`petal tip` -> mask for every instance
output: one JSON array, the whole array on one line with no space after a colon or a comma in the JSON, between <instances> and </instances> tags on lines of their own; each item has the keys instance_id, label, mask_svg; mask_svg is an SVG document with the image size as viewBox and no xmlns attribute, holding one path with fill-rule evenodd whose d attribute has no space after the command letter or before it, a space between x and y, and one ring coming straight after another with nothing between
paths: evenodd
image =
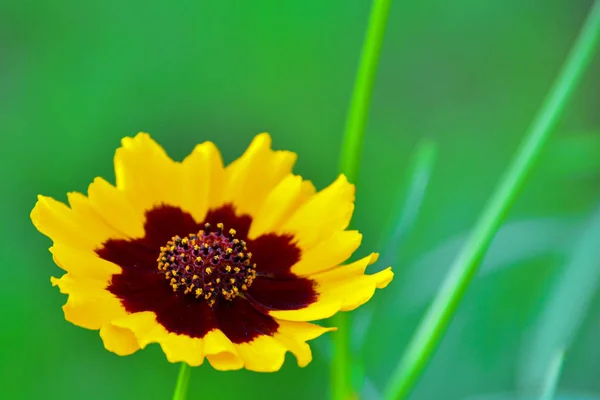
<instances>
[{"instance_id":1,"label":"petal tip","mask_svg":"<svg viewBox=\"0 0 600 400\"><path fill-rule=\"evenodd\" d=\"M262 132L258 134L257 134L255 138L255 139L257 138L259 139L269 141L267 142L271 143L272 139L271 135L267 132Z\"/></svg>"},{"instance_id":2,"label":"petal tip","mask_svg":"<svg viewBox=\"0 0 600 400\"><path fill-rule=\"evenodd\" d=\"M269 134L265 132L255 135L247 149L254 148L271 148L272 140L270 134Z\"/></svg>"},{"instance_id":3,"label":"petal tip","mask_svg":"<svg viewBox=\"0 0 600 400\"><path fill-rule=\"evenodd\" d=\"M370 256L369 265L371 265L377 262L379 258L379 253L372 253Z\"/></svg>"},{"instance_id":4,"label":"petal tip","mask_svg":"<svg viewBox=\"0 0 600 400\"><path fill-rule=\"evenodd\" d=\"M332 185L336 185L339 187L344 187L344 190L347 190L352 197L352 201L354 201L354 197L356 192L356 188L355 184L349 181L347 177L344 173L340 173L336 179L332 184Z\"/></svg>"},{"instance_id":5,"label":"petal tip","mask_svg":"<svg viewBox=\"0 0 600 400\"><path fill-rule=\"evenodd\" d=\"M392 271L392 267L389 267L385 269L374 275L378 275L378 279L376 283L376 287L379 289L382 289L388 286L394 278L394 272Z\"/></svg>"},{"instance_id":6,"label":"petal tip","mask_svg":"<svg viewBox=\"0 0 600 400\"><path fill-rule=\"evenodd\" d=\"M121 139L121 148L125 148L129 149L137 144L145 142L150 142L153 144L157 144L148 132L138 132L135 136L131 137L132 136L126 136Z\"/></svg>"}]
</instances>

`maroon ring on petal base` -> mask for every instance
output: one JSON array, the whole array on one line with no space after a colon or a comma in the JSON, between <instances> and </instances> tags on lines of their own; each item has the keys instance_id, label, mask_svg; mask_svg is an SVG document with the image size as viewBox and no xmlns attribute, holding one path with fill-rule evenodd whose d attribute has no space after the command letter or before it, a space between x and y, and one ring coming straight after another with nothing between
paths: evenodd
<instances>
[{"instance_id":1,"label":"maroon ring on petal base","mask_svg":"<svg viewBox=\"0 0 600 400\"><path fill-rule=\"evenodd\" d=\"M262 335L273 335L278 329L278 323L265 313L274 309L286 310L301 309L316 301L317 295L312 280L298 277L291 273L291 267L301 258L301 252L289 235L266 234L253 240L246 240L253 219L247 215L237 216L231 204L209 211L203 223L197 223L190 214L177 207L162 205L146 212L145 233L143 238L131 240L108 240L95 252L102 258L122 267L122 273L113 275L107 290L119 298L128 313L150 311L156 314L157 322L170 332L200 339L213 329L220 329L233 343L247 343ZM192 271L190 262L193 250L185 249L181 243L172 242L175 238L196 237L197 233L206 230L207 224L218 229L224 227L235 230L236 240L246 241L248 251L252 252L252 262L255 267L255 277L246 288L233 296L219 295L220 290L214 290L214 297L196 296L191 291L174 288L172 278L173 271ZM178 254L185 253L183 260L178 258L176 268L172 266L170 279L165 279L164 256L173 257L178 249ZM232 237L215 244L211 242L214 249L219 248L218 254L225 254L233 241ZM221 285L214 276L201 282L202 284ZM212 264L223 269L232 263ZM243 253L238 261L242 263L248 260ZM199 255L197 267L206 261Z\"/></svg>"}]
</instances>

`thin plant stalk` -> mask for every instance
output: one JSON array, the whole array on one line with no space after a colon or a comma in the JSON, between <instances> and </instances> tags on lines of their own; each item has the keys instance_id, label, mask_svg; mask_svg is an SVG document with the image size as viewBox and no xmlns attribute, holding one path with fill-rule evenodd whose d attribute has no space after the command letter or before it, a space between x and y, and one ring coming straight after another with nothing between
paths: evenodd
<instances>
[{"instance_id":1,"label":"thin plant stalk","mask_svg":"<svg viewBox=\"0 0 600 400\"><path fill-rule=\"evenodd\" d=\"M374 0L371 11L366 34L347 118L341 154L340 165L341 172L345 174L350 182L356 184L363 144L364 135L374 84L391 3L391 0ZM332 399L337 400L347 400L353 393L350 380L350 373L349 334L350 324L348 314L340 313L334 317L334 323L339 328L333 339L334 343L332 369Z\"/></svg>"},{"instance_id":2,"label":"thin plant stalk","mask_svg":"<svg viewBox=\"0 0 600 400\"><path fill-rule=\"evenodd\" d=\"M189 381L191 373L191 368L187 363L183 362L180 364L180 368L173 396L173 400L184 400L187 398L187 394L189 385Z\"/></svg>"},{"instance_id":3,"label":"thin plant stalk","mask_svg":"<svg viewBox=\"0 0 600 400\"><path fill-rule=\"evenodd\" d=\"M517 153L483 211L467 242L451 267L449 272L392 375L385 393L385 400L404 399L409 395L438 345L455 313L460 302L477 271L478 267L496 232L508 212L542 150L594 54L600 34L600 0L596 0L589 13L588 17L577 38L559 75L528 131Z\"/></svg>"}]
</instances>

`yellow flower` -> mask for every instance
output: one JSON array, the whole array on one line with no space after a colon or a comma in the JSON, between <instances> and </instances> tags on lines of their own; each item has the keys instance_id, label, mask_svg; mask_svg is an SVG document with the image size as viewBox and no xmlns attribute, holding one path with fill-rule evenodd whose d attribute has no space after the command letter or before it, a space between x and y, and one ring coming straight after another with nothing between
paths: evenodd
<instances>
[{"instance_id":1,"label":"yellow flower","mask_svg":"<svg viewBox=\"0 0 600 400\"><path fill-rule=\"evenodd\" d=\"M36 228L54 241L50 250L57 265L67 272L60 279L50 278L69 297L63 308L66 320L84 328L99 329L105 348L119 355L129 355L151 343L159 343L170 362L185 362L193 366L201 365L205 358L218 370L247 369L257 371L277 371L283 363L286 351L293 352L300 366L306 366L313 358L307 341L331 330L308 322L329 317L340 311L352 310L369 300L376 289L385 287L394 277L390 268L372 275L364 275L366 267L377 260L376 253L348 265L340 266L360 245L361 233L346 230L354 208L354 187L342 176L318 194L312 184L291 172L297 156L293 152L271 150L269 134L259 134L239 159L224 168L219 150L210 142L199 144L183 162L174 162L148 134L141 133L133 138L124 138L115 156L116 187L99 177L89 186L88 196L73 192L68 194L69 207L49 197L40 196L30 216Z\"/></svg>"}]
</instances>

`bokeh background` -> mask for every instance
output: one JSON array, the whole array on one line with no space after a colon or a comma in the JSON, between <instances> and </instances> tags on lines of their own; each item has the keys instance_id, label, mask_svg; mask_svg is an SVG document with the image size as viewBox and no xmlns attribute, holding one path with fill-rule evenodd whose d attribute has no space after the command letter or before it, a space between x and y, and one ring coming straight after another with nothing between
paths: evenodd
<instances>
[{"instance_id":1,"label":"bokeh background","mask_svg":"<svg viewBox=\"0 0 600 400\"><path fill-rule=\"evenodd\" d=\"M370 7L369 0L236 1L0 0L0 110L2 194L0 201L2 271L0 349L0 399L169 399L179 366L167 363L157 344L124 359L104 350L97 332L80 329L63 320L61 306L67 299L49 284L49 277L60 273L47 251L50 241L35 230L28 217L39 192L65 201L68 190L84 191L96 175L113 180L112 157L121 137L149 131L175 159L182 159L198 142L213 140L229 162L239 155L257 132L271 132L275 147L300 153L296 170L322 188L336 177L345 115ZM354 383L366 399L377 399L416 326L551 85L590 6L591 0L397 1L393 4L368 126L358 187L355 226L366 235L359 256L375 249L383 252L383 262L395 266L396 280L353 316ZM482 400L536 398L558 369L558 395L564 399L600 398L600 59L597 55L529 181L491 247L448 332L411 398ZM247 372L217 373L207 365L193 370L190 399L222 398L326 399L329 388L330 336L314 341L315 361L301 370L290 355L280 374L262 374Z\"/></svg>"}]
</instances>

